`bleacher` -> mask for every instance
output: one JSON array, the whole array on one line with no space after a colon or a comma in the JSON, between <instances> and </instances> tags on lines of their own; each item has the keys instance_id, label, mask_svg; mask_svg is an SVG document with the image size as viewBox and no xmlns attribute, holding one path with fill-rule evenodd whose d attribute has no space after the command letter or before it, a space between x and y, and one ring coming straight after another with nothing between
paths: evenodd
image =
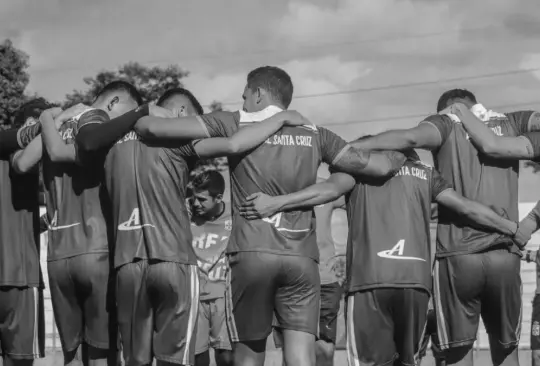
<instances>
[{"instance_id":1,"label":"bleacher","mask_svg":"<svg viewBox=\"0 0 540 366\"><path fill-rule=\"evenodd\" d=\"M523 318L520 348L529 350L531 314L532 308L531 304L536 288L536 277L535 264L523 262L521 271L523 284ZM41 235L41 262L44 280L46 287L44 296L45 300L46 334L46 348L50 351L60 351L61 348L57 330L54 323L54 319L48 286L48 278L46 256L47 258L47 233ZM335 232L336 241L343 245L345 238L344 232L347 226L343 224L344 214L337 214L333 221L333 229ZM343 310L342 306L338 322L338 348L345 348ZM482 324L479 331L478 339L475 345L477 349L489 349L487 334ZM520 213L520 219L529 212L534 207L535 203L521 203L519 207ZM534 234L527 248L536 250L540 245L540 234ZM432 237L434 231L436 227L432 227Z\"/></svg>"}]
</instances>

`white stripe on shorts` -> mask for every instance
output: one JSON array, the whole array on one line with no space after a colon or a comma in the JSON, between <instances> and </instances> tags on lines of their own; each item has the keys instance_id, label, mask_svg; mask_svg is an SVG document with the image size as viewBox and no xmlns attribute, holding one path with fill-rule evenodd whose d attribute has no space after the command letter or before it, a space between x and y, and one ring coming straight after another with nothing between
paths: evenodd
<instances>
[{"instance_id":1,"label":"white stripe on shorts","mask_svg":"<svg viewBox=\"0 0 540 366\"><path fill-rule=\"evenodd\" d=\"M354 294L348 296L347 301L346 331L347 335L346 339L346 343L348 362L349 366L360 366L360 361L358 356L358 352L356 344L354 317Z\"/></svg>"},{"instance_id":2,"label":"white stripe on shorts","mask_svg":"<svg viewBox=\"0 0 540 366\"><path fill-rule=\"evenodd\" d=\"M191 299L189 315L186 338L185 336L186 342L184 351L184 355L182 358L182 363L185 365L191 365L191 354L190 352L191 344L193 342L196 329L196 322L198 317L199 305L199 282L198 267L195 265L189 265L190 277L190 297Z\"/></svg>"},{"instance_id":3,"label":"white stripe on shorts","mask_svg":"<svg viewBox=\"0 0 540 366\"><path fill-rule=\"evenodd\" d=\"M235 343L239 342L239 338L237 329L233 313L233 302L232 298L231 277L231 269L229 268L227 272L226 279L225 301L226 313L226 322L229 335L231 342Z\"/></svg>"},{"instance_id":4,"label":"white stripe on shorts","mask_svg":"<svg viewBox=\"0 0 540 366\"><path fill-rule=\"evenodd\" d=\"M32 346L34 359L40 357L40 341L39 336L40 314L40 299L39 292L38 288L34 287L32 288L33 292L34 311L33 328L33 344Z\"/></svg>"},{"instance_id":5,"label":"white stripe on shorts","mask_svg":"<svg viewBox=\"0 0 540 366\"><path fill-rule=\"evenodd\" d=\"M446 326L446 320L445 318L441 300L440 287L440 278L439 274L440 268L439 262L436 258L435 262L433 274L434 289L433 306L435 310L436 318L437 333L438 337L439 345L441 350L445 350L449 348L449 339Z\"/></svg>"}]
</instances>

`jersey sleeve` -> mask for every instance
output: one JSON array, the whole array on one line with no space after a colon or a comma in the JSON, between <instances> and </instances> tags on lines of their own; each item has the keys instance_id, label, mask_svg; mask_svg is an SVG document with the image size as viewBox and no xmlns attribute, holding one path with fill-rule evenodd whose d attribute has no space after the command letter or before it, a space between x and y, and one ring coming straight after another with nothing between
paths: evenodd
<instances>
[{"instance_id":1,"label":"jersey sleeve","mask_svg":"<svg viewBox=\"0 0 540 366\"><path fill-rule=\"evenodd\" d=\"M233 135L238 129L238 127L240 116L238 112L217 111L207 114L197 116L197 120L201 123L206 132L207 137L229 137Z\"/></svg>"},{"instance_id":2,"label":"jersey sleeve","mask_svg":"<svg viewBox=\"0 0 540 366\"><path fill-rule=\"evenodd\" d=\"M449 189L453 188L451 184L444 179L436 169L433 169L432 173L431 182L431 192L432 198L431 196L432 201L435 201L438 196L443 192Z\"/></svg>"},{"instance_id":3,"label":"jersey sleeve","mask_svg":"<svg viewBox=\"0 0 540 366\"><path fill-rule=\"evenodd\" d=\"M198 156L194 148L194 143L188 142L186 142L179 146L166 148L165 150L168 155L174 158L197 158Z\"/></svg>"},{"instance_id":4,"label":"jersey sleeve","mask_svg":"<svg viewBox=\"0 0 540 366\"><path fill-rule=\"evenodd\" d=\"M514 127L518 135L522 135L528 132L539 131L540 129L540 113L532 111L517 111L515 112L507 113L506 115Z\"/></svg>"},{"instance_id":5,"label":"jersey sleeve","mask_svg":"<svg viewBox=\"0 0 540 366\"><path fill-rule=\"evenodd\" d=\"M109 121L110 119L107 113L100 109L93 109L84 113L79 117L77 125L77 129L79 130L83 127L87 125L94 124L100 124Z\"/></svg>"},{"instance_id":6,"label":"jersey sleeve","mask_svg":"<svg viewBox=\"0 0 540 366\"><path fill-rule=\"evenodd\" d=\"M326 163L331 166L337 163L340 159L351 146L344 140L341 137L327 129L321 127L317 127L319 135L319 140L322 157L322 161Z\"/></svg>"},{"instance_id":7,"label":"jersey sleeve","mask_svg":"<svg viewBox=\"0 0 540 366\"><path fill-rule=\"evenodd\" d=\"M441 139L441 144L444 143L452 131L454 126L454 123L448 116L438 115L433 115L429 116L423 120L420 124L426 123L431 125L435 127L439 132Z\"/></svg>"}]
</instances>

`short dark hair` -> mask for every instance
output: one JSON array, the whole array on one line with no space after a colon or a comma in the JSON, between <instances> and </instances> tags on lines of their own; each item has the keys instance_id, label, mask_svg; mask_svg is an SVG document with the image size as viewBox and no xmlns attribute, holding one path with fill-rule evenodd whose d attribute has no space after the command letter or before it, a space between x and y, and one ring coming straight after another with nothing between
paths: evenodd
<instances>
[{"instance_id":1,"label":"short dark hair","mask_svg":"<svg viewBox=\"0 0 540 366\"><path fill-rule=\"evenodd\" d=\"M122 80L117 80L112 82L111 82L104 86L97 95L96 99L107 94L121 91L127 93L130 97L130 98L136 102L138 106L142 105L143 101L141 96L138 90L130 83L126 81Z\"/></svg>"},{"instance_id":2,"label":"short dark hair","mask_svg":"<svg viewBox=\"0 0 540 366\"><path fill-rule=\"evenodd\" d=\"M173 88L167 90L158 100L156 104L159 106L163 106L164 103L173 97L179 95L185 96L190 102L193 106L197 114L200 115L204 114L203 108L199 102L193 94L189 90L182 88Z\"/></svg>"},{"instance_id":3,"label":"short dark hair","mask_svg":"<svg viewBox=\"0 0 540 366\"><path fill-rule=\"evenodd\" d=\"M247 75L247 87L252 91L254 91L258 88L264 89L271 94L273 98L281 104L284 108L288 108L292 100L293 90L293 84L289 75L283 70L277 67L269 66L265 66L254 69Z\"/></svg>"},{"instance_id":4,"label":"short dark hair","mask_svg":"<svg viewBox=\"0 0 540 366\"><path fill-rule=\"evenodd\" d=\"M221 173L215 170L211 170L200 173L193 178L192 183L193 191L203 191L207 190L210 194L210 195L214 197L220 194L223 194L225 190L225 181Z\"/></svg>"},{"instance_id":5,"label":"short dark hair","mask_svg":"<svg viewBox=\"0 0 540 366\"><path fill-rule=\"evenodd\" d=\"M471 92L465 89L454 89L446 91L442 94L438 101L437 106L437 112L444 110L447 106L449 100L454 99L468 99L472 102L476 104L477 102L475 95Z\"/></svg>"},{"instance_id":6,"label":"short dark hair","mask_svg":"<svg viewBox=\"0 0 540 366\"><path fill-rule=\"evenodd\" d=\"M23 126L29 118L33 118L38 119L43 111L47 109L51 108L51 106L45 99L40 97L29 101L25 103L15 112L13 122L13 127L17 128Z\"/></svg>"}]
</instances>

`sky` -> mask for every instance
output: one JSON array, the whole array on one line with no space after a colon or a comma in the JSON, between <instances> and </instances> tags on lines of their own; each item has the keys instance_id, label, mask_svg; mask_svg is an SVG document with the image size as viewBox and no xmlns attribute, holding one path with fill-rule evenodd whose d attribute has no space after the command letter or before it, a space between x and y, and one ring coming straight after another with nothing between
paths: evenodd
<instances>
[{"instance_id":1,"label":"sky","mask_svg":"<svg viewBox=\"0 0 540 366\"><path fill-rule=\"evenodd\" d=\"M20 0L0 0L0 38L9 38L30 56L30 91L38 93L51 100L60 100L73 89L84 89L83 77L92 76L102 69L114 69L128 61L137 61L148 66L176 64L190 72L184 83L205 106L215 100L226 103L226 109L238 109L247 73L257 66L272 65L283 67L293 78L296 98L291 106L317 124L326 126L347 139L388 129L411 127L433 111L440 93L454 87L469 88L486 107L502 112L521 109L540 109L540 2L536 0L215 0L52 0L42 1ZM526 193L523 200L540 199L540 179L525 171L520 183ZM432 160L426 153L423 158Z\"/></svg>"}]
</instances>

